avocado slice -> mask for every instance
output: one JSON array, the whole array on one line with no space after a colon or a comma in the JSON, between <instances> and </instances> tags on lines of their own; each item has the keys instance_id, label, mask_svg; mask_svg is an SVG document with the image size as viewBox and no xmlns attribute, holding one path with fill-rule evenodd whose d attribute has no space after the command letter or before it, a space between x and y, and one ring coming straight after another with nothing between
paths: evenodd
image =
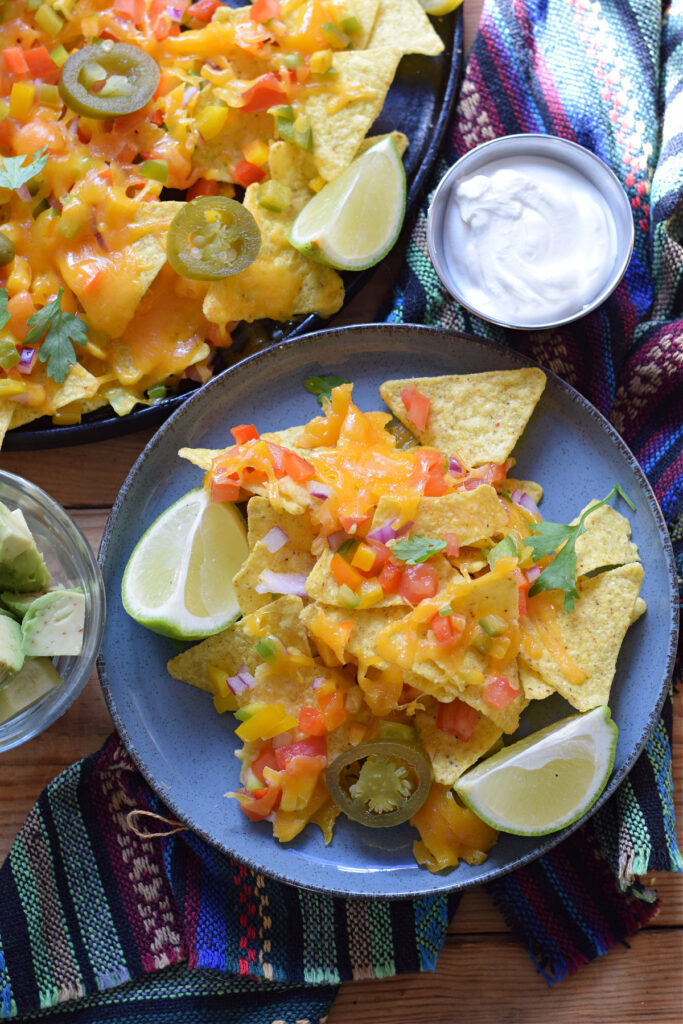
<instances>
[{"instance_id":1,"label":"avocado slice","mask_svg":"<svg viewBox=\"0 0 683 1024\"><path fill-rule=\"evenodd\" d=\"M43 594L31 603L22 620L21 629L23 637L24 652L27 657L71 655L81 654L85 616L85 598L82 592L76 589L61 589Z\"/></svg>"},{"instance_id":2,"label":"avocado slice","mask_svg":"<svg viewBox=\"0 0 683 1024\"><path fill-rule=\"evenodd\" d=\"M50 575L20 509L11 510L0 501L0 589L17 592L42 591L49 587Z\"/></svg>"},{"instance_id":3,"label":"avocado slice","mask_svg":"<svg viewBox=\"0 0 683 1024\"><path fill-rule=\"evenodd\" d=\"M60 676L49 658L26 659L20 671L0 689L0 724L6 722L31 706L62 683Z\"/></svg>"},{"instance_id":4,"label":"avocado slice","mask_svg":"<svg viewBox=\"0 0 683 1024\"><path fill-rule=\"evenodd\" d=\"M22 667L24 663L24 653L21 627L13 618L3 614L0 618L0 687L12 678Z\"/></svg>"}]
</instances>

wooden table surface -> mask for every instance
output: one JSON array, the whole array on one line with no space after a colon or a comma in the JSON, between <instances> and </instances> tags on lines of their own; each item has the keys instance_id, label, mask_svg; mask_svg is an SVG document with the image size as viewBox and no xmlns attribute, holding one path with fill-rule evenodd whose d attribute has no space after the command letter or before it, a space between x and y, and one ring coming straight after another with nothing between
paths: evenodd
<instances>
[{"instance_id":1,"label":"wooden table surface","mask_svg":"<svg viewBox=\"0 0 683 1024\"><path fill-rule=\"evenodd\" d=\"M630 1024L641 1020L656 1024L679 1024L683 1017L683 877L664 873L647 880L661 893L662 907L652 924L634 937L629 947L618 947L550 990L537 973L524 950L512 937L484 890L467 891L451 927L435 973L344 984L329 1016L327 1024L501 1024L514 1021L523 1024ZM4 859L17 832L43 787L68 764L98 748L113 728L95 673L81 695L68 712L42 735L0 757L0 863ZM0 455L0 466L40 484L71 512L96 551L111 506L133 462L152 434L145 432L80 447ZM675 775L679 844L683 843L683 693L675 701ZM336 323L373 319L367 297L357 299ZM465 0L466 47L471 42L478 20L482 0ZM378 269L373 287L378 293L392 283L394 270L388 263Z\"/></svg>"}]
</instances>

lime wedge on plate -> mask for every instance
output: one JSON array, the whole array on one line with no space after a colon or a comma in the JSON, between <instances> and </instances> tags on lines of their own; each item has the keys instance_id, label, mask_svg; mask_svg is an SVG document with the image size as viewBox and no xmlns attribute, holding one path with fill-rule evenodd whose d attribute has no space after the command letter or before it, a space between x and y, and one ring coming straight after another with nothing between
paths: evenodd
<instances>
[{"instance_id":1,"label":"lime wedge on plate","mask_svg":"<svg viewBox=\"0 0 683 1024\"><path fill-rule=\"evenodd\" d=\"M456 783L453 790L486 823L501 831L527 836L542 835L559 830L577 820L592 806L607 784L614 761L618 731L607 706L600 706L589 712L568 717L502 749L467 772Z\"/></svg>"},{"instance_id":2,"label":"lime wedge on plate","mask_svg":"<svg viewBox=\"0 0 683 1024\"><path fill-rule=\"evenodd\" d=\"M387 254L397 239L404 219L406 196L406 179L402 160L392 139L388 136L371 147L355 160L335 179L324 186L303 208L294 222L290 235L290 242L306 256L340 270L361 270L373 266Z\"/></svg>"},{"instance_id":3,"label":"lime wedge on plate","mask_svg":"<svg viewBox=\"0 0 683 1024\"><path fill-rule=\"evenodd\" d=\"M419 0L422 7L427 14L431 16L442 16L451 12L461 5L464 0Z\"/></svg>"},{"instance_id":4,"label":"lime wedge on plate","mask_svg":"<svg viewBox=\"0 0 683 1024\"><path fill-rule=\"evenodd\" d=\"M132 553L122 578L122 599L125 610L133 619L157 633L177 639L198 639L214 634L225 628L241 613L231 581L249 554L244 520L232 503L210 502L206 489L199 488L189 492L162 513L142 536Z\"/></svg>"}]
</instances>

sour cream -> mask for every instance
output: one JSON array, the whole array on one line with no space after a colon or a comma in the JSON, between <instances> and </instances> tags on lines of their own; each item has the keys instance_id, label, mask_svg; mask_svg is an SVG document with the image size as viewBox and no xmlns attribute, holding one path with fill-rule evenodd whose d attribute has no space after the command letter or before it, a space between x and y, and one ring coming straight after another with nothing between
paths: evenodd
<instances>
[{"instance_id":1,"label":"sour cream","mask_svg":"<svg viewBox=\"0 0 683 1024\"><path fill-rule=\"evenodd\" d=\"M490 319L510 325L541 326L575 316L592 304L611 278L617 257L617 234L614 220L606 201L594 185L576 169L550 159L519 156L493 162L453 185L446 209L443 233L444 252L465 305Z\"/></svg>"}]
</instances>

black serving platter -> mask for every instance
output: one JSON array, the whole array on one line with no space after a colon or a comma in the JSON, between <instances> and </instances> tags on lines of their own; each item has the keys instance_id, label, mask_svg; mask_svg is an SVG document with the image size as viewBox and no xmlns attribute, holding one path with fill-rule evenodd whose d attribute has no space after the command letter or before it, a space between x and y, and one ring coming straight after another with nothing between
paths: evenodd
<instances>
[{"instance_id":1,"label":"black serving platter","mask_svg":"<svg viewBox=\"0 0 683 1024\"><path fill-rule=\"evenodd\" d=\"M407 221L423 196L429 174L434 164L457 94L462 68L462 19L459 11L431 21L445 44L444 52L435 57L408 55L402 59L381 113L372 129L373 135L400 129L411 142L404 156L408 184ZM57 427L45 416L6 434L3 446L5 452L62 447L102 440L158 426L193 393L201 386L185 379L173 394L149 407L140 407L124 417L118 417L109 406L87 414L79 425ZM224 364L216 366L215 376L241 361L245 356L321 328L325 324L315 313L285 324L262 320L252 325L241 325L234 337L233 345L222 353ZM346 303L370 281L372 269L345 276Z\"/></svg>"}]
</instances>

